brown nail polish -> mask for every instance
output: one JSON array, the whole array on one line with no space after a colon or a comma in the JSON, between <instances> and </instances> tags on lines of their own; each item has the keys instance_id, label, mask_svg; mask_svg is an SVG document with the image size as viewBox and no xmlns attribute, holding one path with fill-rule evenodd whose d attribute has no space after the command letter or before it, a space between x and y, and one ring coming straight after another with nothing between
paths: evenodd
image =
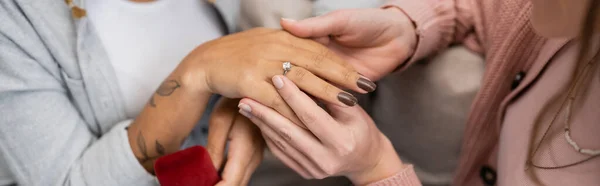
<instances>
[{"instance_id":1,"label":"brown nail polish","mask_svg":"<svg viewBox=\"0 0 600 186\"><path fill-rule=\"evenodd\" d=\"M348 106L352 106L356 105L357 101L357 99L352 95L346 92L340 92L337 97L338 97L338 100Z\"/></svg>"},{"instance_id":2,"label":"brown nail polish","mask_svg":"<svg viewBox=\"0 0 600 186\"><path fill-rule=\"evenodd\" d=\"M363 76L362 76L358 79L357 83L358 87L368 92L372 92L376 89L377 85L368 79Z\"/></svg>"}]
</instances>

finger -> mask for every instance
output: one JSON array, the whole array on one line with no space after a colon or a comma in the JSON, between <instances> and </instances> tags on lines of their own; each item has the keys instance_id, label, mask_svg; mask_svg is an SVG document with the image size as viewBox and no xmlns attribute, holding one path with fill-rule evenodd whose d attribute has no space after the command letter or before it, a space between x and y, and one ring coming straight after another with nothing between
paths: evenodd
<instances>
[{"instance_id":1,"label":"finger","mask_svg":"<svg viewBox=\"0 0 600 186\"><path fill-rule=\"evenodd\" d=\"M315 144L311 146L305 145L300 146L298 143L290 144L293 141L298 141L300 140L291 140L293 135L294 134L290 135L285 132L282 132L282 130L273 128L268 124L262 121L257 117L253 117L245 111L240 109L240 113L248 117L254 123L258 126L265 137L271 140L276 147L283 152L300 164L311 176L322 175L324 174L324 171L319 168L315 163L316 162L315 158L320 156L321 152L325 152L320 144ZM290 123L289 126L302 130L298 127ZM309 142L307 143L312 145L315 141L313 137L313 143Z\"/></svg>"},{"instance_id":2,"label":"finger","mask_svg":"<svg viewBox=\"0 0 600 186\"><path fill-rule=\"evenodd\" d=\"M248 185L249 182L252 176L252 175L258 167L262 161L263 157L264 149L264 147L260 149L262 150L257 150L252 156L251 162L246 170L246 172L242 181L242 185Z\"/></svg>"},{"instance_id":3,"label":"finger","mask_svg":"<svg viewBox=\"0 0 600 186\"><path fill-rule=\"evenodd\" d=\"M288 61L297 66L303 67L318 76L322 78L346 88L362 93L371 92L375 90L376 86L373 82L358 73L351 64L347 62L340 57L332 50L316 42L309 39L303 39L295 37L288 33L284 32L280 38L281 39L287 40L287 44L278 45L269 50L270 57L266 60L274 60L280 62ZM281 74L283 69L281 65L277 64L272 67L275 70L269 71L275 74Z\"/></svg>"},{"instance_id":4,"label":"finger","mask_svg":"<svg viewBox=\"0 0 600 186\"><path fill-rule=\"evenodd\" d=\"M233 185L240 185L251 162L252 156L249 156L249 154L254 154L255 148L252 144L253 142L247 139L252 139L252 130L250 127L253 125L242 123L242 120L236 120L229 136L231 139L229 144L228 159L222 174L222 179L227 183Z\"/></svg>"},{"instance_id":5,"label":"finger","mask_svg":"<svg viewBox=\"0 0 600 186\"><path fill-rule=\"evenodd\" d=\"M318 43L312 41L295 38L290 41L292 47L289 48L279 56L278 60L283 61L289 61L296 66L299 66L304 68L316 75L322 78L346 88L362 93L372 92L376 89L376 85L371 81L357 72L352 65L341 58L333 51ZM298 47L309 48L309 50L298 50Z\"/></svg>"},{"instance_id":6,"label":"finger","mask_svg":"<svg viewBox=\"0 0 600 186\"><path fill-rule=\"evenodd\" d=\"M346 107L353 106L357 104L357 99L351 94L347 92L342 90L318 77L313 74L307 70L301 67L293 67L286 75L292 82L296 83L297 86L305 92L315 97L330 103L333 103L337 105Z\"/></svg>"},{"instance_id":7,"label":"finger","mask_svg":"<svg viewBox=\"0 0 600 186\"><path fill-rule=\"evenodd\" d=\"M234 118L237 114L236 110L237 108L235 104L237 101L230 100L226 98L221 98L216 104L212 113L210 117L209 124L208 142L206 148L216 169L219 170L223 164L224 152L228 134L233 124Z\"/></svg>"},{"instance_id":8,"label":"finger","mask_svg":"<svg viewBox=\"0 0 600 186\"><path fill-rule=\"evenodd\" d=\"M232 134L242 138L237 140L243 140L248 141L251 146L255 149L250 153L251 157L250 161L246 169L242 180L241 185L247 185L252 175L262 161L265 147L265 143L263 137L262 139L262 134L257 126L255 126L248 118L241 116L236 118L236 122L238 121L242 124L244 124L243 128L239 127L245 130L232 130Z\"/></svg>"},{"instance_id":9,"label":"finger","mask_svg":"<svg viewBox=\"0 0 600 186\"><path fill-rule=\"evenodd\" d=\"M289 32L298 37L308 38L317 37L321 37L331 35L339 35L343 34L343 33L348 21L347 11L336 11L329 13L322 16L314 17L298 21L287 19L281 19L280 23L283 29Z\"/></svg>"},{"instance_id":10,"label":"finger","mask_svg":"<svg viewBox=\"0 0 600 186\"><path fill-rule=\"evenodd\" d=\"M341 127L328 113L317 105L317 103L313 102L309 96L299 90L297 86L284 76L277 75L272 78L274 85L281 96L294 112L305 126L323 143L329 143L337 141L333 139L334 135ZM248 103L252 107L252 111L263 116L262 120L269 124L280 125L279 117L273 114L269 114L268 110L255 103L250 100L242 99L240 102Z\"/></svg>"},{"instance_id":11,"label":"finger","mask_svg":"<svg viewBox=\"0 0 600 186\"><path fill-rule=\"evenodd\" d=\"M341 89L322 79L314 74L303 68L298 66L293 66L290 71L286 73L285 77L286 76L294 82L297 83L298 87L309 94L322 100L342 106L353 106L357 103L357 99L351 94ZM272 77L283 73L273 73L268 77ZM277 71L275 65L272 65L272 71ZM279 99L280 95L278 98L278 103L280 100L283 104L283 99ZM286 109L290 109L286 104ZM285 110L290 112L291 110ZM271 89L276 90L273 88L269 88ZM258 102L265 103L260 101ZM276 108L276 110L280 110Z\"/></svg>"},{"instance_id":12,"label":"finger","mask_svg":"<svg viewBox=\"0 0 600 186\"><path fill-rule=\"evenodd\" d=\"M293 111L285 102L273 86L269 83L265 82L261 82L253 86L247 86L243 92L245 93L242 96L250 98L257 101L266 106L272 108L278 112L282 115L289 119L302 128L306 128L300 121L299 119Z\"/></svg>"},{"instance_id":13,"label":"finger","mask_svg":"<svg viewBox=\"0 0 600 186\"><path fill-rule=\"evenodd\" d=\"M240 102L239 106L240 110L239 111L242 115L250 119L254 124L258 126L263 134L273 134L268 136L271 140L280 139L284 140L284 144L291 143L294 148L300 150L301 152L320 151L324 150L319 140L308 131L299 127L288 119L271 109L251 99L244 98Z\"/></svg>"},{"instance_id":14,"label":"finger","mask_svg":"<svg viewBox=\"0 0 600 186\"><path fill-rule=\"evenodd\" d=\"M307 170L306 170L295 160L291 158L286 154L279 149L268 137L264 137L266 143L270 150L272 154L276 157L288 167L295 171L297 173L302 177L305 179L312 179L313 177L309 174Z\"/></svg>"}]
</instances>

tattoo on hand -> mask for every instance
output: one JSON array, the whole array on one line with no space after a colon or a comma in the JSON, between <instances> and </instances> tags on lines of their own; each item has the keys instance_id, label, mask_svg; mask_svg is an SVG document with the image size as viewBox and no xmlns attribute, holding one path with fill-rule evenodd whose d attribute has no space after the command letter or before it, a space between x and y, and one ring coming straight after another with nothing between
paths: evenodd
<instances>
[{"instance_id":1,"label":"tattoo on hand","mask_svg":"<svg viewBox=\"0 0 600 186\"><path fill-rule=\"evenodd\" d=\"M162 83L160 87L156 90L155 94L159 96L163 96L164 97L169 96L177 89L181 87L180 83L176 80L166 80L166 81ZM149 105L153 107L156 107L156 104L154 100L154 95L150 97L149 104Z\"/></svg>"},{"instance_id":2,"label":"tattoo on hand","mask_svg":"<svg viewBox=\"0 0 600 186\"><path fill-rule=\"evenodd\" d=\"M137 143L139 150L143 157L139 158L138 158L141 163L148 161L150 158L147 152L147 149L145 139L141 131L138 134L137 139Z\"/></svg>"},{"instance_id":3,"label":"tattoo on hand","mask_svg":"<svg viewBox=\"0 0 600 186\"><path fill-rule=\"evenodd\" d=\"M156 107L156 105L154 101L154 95L152 95L149 101L149 105L152 107Z\"/></svg>"},{"instance_id":4,"label":"tattoo on hand","mask_svg":"<svg viewBox=\"0 0 600 186\"><path fill-rule=\"evenodd\" d=\"M165 150L164 146L161 145L158 141L159 140L155 140L156 151L159 155L163 155L165 154Z\"/></svg>"},{"instance_id":5,"label":"tattoo on hand","mask_svg":"<svg viewBox=\"0 0 600 186\"><path fill-rule=\"evenodd\" d=\"M155 159L160 156L165 155L166 151L164 146L161 144L160 144L158 140L155 140L155 148L158 155L156 156L151 157L149 156L147 148L145 139L141 131L138 134L137 139L137 143L139 150L142 155L142 157L138 157L138 160L142 163L144 163L150 160L151 160Z\"/></svg>"}]
</instances>

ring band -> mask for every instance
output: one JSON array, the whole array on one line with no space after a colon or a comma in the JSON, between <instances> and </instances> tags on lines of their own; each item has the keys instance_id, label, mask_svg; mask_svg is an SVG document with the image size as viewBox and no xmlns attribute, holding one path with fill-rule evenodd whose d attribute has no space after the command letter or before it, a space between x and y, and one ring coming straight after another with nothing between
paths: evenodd
<instances>
[{"instance_id":1,"label":"ring band","mask_svg":"<svg viewBox=\"0 0 600 186\"><path fill-rule=\"evenodd\" d=\"M291 70L292 66L290 62L284 62L283 65L283 75L285 75Z\"/></svg>"}]
</instances>

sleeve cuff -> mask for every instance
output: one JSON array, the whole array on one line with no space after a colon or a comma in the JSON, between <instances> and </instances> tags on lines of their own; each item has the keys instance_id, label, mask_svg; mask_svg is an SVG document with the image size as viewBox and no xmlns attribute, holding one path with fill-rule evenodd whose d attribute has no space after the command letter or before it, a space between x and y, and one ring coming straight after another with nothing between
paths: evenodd
<instances>
[{"instance_id":1,"label":"sleeve cuff","mask_svg":"<svg viewBox=\"0 0 600 186\"><path fill-rule=\"evenodd\" d=\"M416 27L416 33L418 37L418 42L412 57L400 68L405 68L411 64L428 56L448 46L453 39L454 30L455 24L454 20L455 14L453 1L449 0L391 0L381 8L387 8L394 7L403 11L414 23Z\"/></svg>"},{"instance_id":2,"label":"sleeve cuff","mask_svg":"<svg viewBox=\"0 0 600 186\"><path fill-rule=\"evenodd\" d=\"M412 165L408 165L401 171L393 176L377 182L366 185L368 186L420 186L422 185L419 180L415 173Z\"/></svg>"},{"instance_id":3,"label":"sleeve cuff","mask_svg":"<svg viewBox=\"0 0 600 186\"><path fill-rule=\"evenodd\" d=\"M89 183L101 183L101 185L157 185L156 178L145 170L135 157L130 147L126 127L129 126L132 120L127 120L118 123L110 131L106 133L95 143L89 149L86 156L83 156L82 161L84 161L83 165L89 165L81 168L84 175L94 175L92 176L85 176L92 180L86 181Z\"/></svg>"}]
</instances>

